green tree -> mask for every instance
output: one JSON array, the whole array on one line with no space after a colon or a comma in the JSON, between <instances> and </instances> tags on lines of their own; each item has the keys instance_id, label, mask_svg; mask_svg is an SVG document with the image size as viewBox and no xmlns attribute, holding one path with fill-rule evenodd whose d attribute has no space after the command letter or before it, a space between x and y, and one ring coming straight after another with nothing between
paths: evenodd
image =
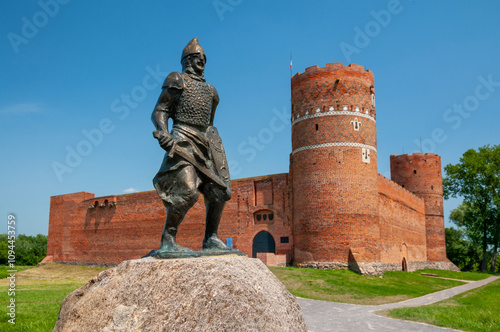
<instances>
[{"instance_id":1,"label":"green tree","mask_svg":"<svg viewBox=\"0 0 500 332\"><path fill-rule=\"evenodd\" d=\"M20 234L16 237L15 244L16 261L15 264L20 266L23 265L36 265L46 256L47 248L47 236L40 234L36 236L28 236ZM8 258L8 247L7 234L0 234L0 264L7 264Z\"/></svg>"},{"instance_id":2,"label":"green tree","mask_svg":"<svg viewBox=\"0 0 500 332\"><path fill-rule=\"evenodd\" d=\"M450 227L445 229L446 241L446 249L447 257L458 267L463 271L478 271L481 263L481 255L482 253L481 246L470 238L464 228L458 228Z\"/></svg>"},{"instance_id":3,"label":"green tree","mask_svg":"<svg viewBox=\"0 0 500 332\"><path fill-rule=\"evenodd\" d=\"M488 248L491 244L495 253L498 249L500 234L500 228L498 215L500 203L500 145L491 146L487 145L476 150L472 149L465 151L458 164L448 164L445 168L446 175L443 179L444 199L451 197L463 197L463 203L461 209L454 218L450 217L459 226L465 227L471 238L480 242L482 249L482 258L480 270L485 273L487 264Z\"/></svg>"}]
</instances>

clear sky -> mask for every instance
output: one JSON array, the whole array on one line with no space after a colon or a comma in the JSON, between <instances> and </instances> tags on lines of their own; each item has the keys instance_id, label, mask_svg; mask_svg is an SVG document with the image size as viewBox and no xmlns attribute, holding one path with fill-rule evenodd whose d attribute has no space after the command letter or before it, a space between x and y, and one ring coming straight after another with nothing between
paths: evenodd
<instances>
[{"instance_id":1,"label":"clear sky","mask_svg":"<svg viewBox=\"0 0 500 332\"><path fill-rule=\"evenodd\" d=\"M0 1L0 140L1 144L0 213L6 231L8 213L17 213L18 233L31 235L48 233L50 196L83 191L94 192L97 196L152 190L152 181L164 155L151 133L154 128L149 119L164 78L170 71L180 71L181 50L196 35L208 57L205 76L217 89L221 99L215 121L224 142L233 178L238 178L287 172L291 150L290 117L290 57L292 53L294 74L310 66L336 62L360 64L374 72L377 103L378 172L390 178L389 155L421 151L441 154L443 165L457 162L465 150L499 142L500 68L500 1L273 1L239 0L193 1L72 0ZM457 205L456 201L445 201L445 216ZM271 120L278 124L268 138ZM253 137L259 141L258 149L252 145Z\"/></svg>"}]
</instances>

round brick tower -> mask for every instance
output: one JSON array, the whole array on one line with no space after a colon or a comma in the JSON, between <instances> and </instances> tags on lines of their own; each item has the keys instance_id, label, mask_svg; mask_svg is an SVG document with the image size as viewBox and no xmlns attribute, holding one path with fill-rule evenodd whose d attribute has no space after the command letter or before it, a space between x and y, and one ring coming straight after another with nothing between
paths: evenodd
<instances>
[{"instance_id":1,"label":"round brick tower","mask_svg":"<svg viewBox=\"0 0 500 332\"><path fill-rule=\"evenodd\" d=\"M391 179L416 195L424 199L425 205L426 233L427 261L447 261L446 254L445 232L444 225L442 176L441 167L441 160L440 156L432 153L417 153L410 155L390 155L391 173Z\"/></svg>"},{"instance_id":2,"label":"round brick tower","mask_svg":"<svg viewBox=\"0 0 500 332\"><path fill-rule=\"evenodd\" d=\"M292 191L294 242L294 262L301 266L315 266L317 262L326 267L340 263L343 267L354 259L357 262L379 262L378 244L380 236L379 232L376 136L376 122L373 73L358 65L344 66L340 63L331 63L322 68L316 66L307 68L304 73L298 73L291 79L292 107L292 149L290 168Z\"/></svg>"}]
</instances>

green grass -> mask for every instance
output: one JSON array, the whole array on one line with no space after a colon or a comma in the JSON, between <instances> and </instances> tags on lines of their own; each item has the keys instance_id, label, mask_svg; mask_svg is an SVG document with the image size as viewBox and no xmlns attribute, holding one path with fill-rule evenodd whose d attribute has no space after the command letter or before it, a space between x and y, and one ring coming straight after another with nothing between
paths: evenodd
<instances>
[{"instance_id":1,"label":"green grass","mask_svg":"<svg viewBox=\"0 0 500 332\"><path fill-rule=\"evenodd\" d=\"M92 277L104 269L90 268L54 264L50 264L42 267L35 268L16 273L16 292L15 296L16 304L16 324L12 325L7 320L11 318L3 313L0 316L0 331L28 331L26 332L52 331L56 322L60 306L63 299L70 293L83 285ZM6 306L10 300L8 293L8 279L0 279L0 301L5 312Z\"/></svg>"},{"instance_id":2,"label":"green grass","mask_svg":"<svg viewBox=\"0 0 500 332\"><path fill-rule=\"evenodd\" d=\"M0 265L0 279L6 278L8 275L7 271L12 269L7 267L6 265ZM20 272L29 269L37 267L35 266L17 266L12 270L17 270L15 271Z\"/></svg>"},{"instance_id":3,"label":"green grass","mask_svg":"<svg viewBox=\"0 0 500 332\"><path fill-rule=\"evenodd\" d=\"M346 303L372 305L397 302L425 295L434 292L460 285L464 282L422 276L418 273L394 272L386 272L382 278L362 276L347 270L325 270L270 267L271 271L278 277L292 294L299 297Z\"/></svg>"},{"instance_id":4,"label":"green grass","mask_svg":"<svg viewBox=\"0 0 500 332\"><path fill-rule=\"evenodd\" d=\"M325 270L270 267L271 271L276 275L295 296L324 300L358 304L380 304L401 301L463 284L459 281L420 276L421 271L413 273L397 272L386 272L382 278L362 276L350 271L344 270L335 271ZM52 331L56 321L62 300L70 293L87 282L92 277L104 269L92 268L54 264L50 264L37 268L23 267L24 271L16 273L16 325L12 326L8 321L8 315L0 314L0 331ZM460 273L436 270L425 270L426 273L434 273L447 278L456 278L466 280L476 280L484 278L489 275L477 273ZM9 279L0 279L0 303L7 304L10 298L7 294ZM495 293L497 303L492 300L488 304L490 312L499 307L498 299L500 297L498 282ZM472 305L479 308L478 312L487 311L475 301ZM492 320L493 324L498 324L498 313L497 320ZM0 273L8 270L0 268ZM421 308L411 308L416 311Z\"/></svg>"},{"instance_id":5,"label":"green grass","mask_svg":"<svg viewBox=\"0 0 500 332\"><path fill-rule=\"evenodd\" d=\"M425 269L421 270L411 273L415 274L428 273L433 274L437 274L439 277L456 279L463 280L475 281L480 280L487 278L493 274L477 272L459 272L442 270L432 269Z\"/></svg>"},{"instance_id":6,"label":"green grass","mask_svg":"<svg viewBox=\"0 0 500 332\"><path fill-rule=\"evenodd\" d=\"M83 284L52 284L53 289L47 289L43 290L35 289L31 290L27 289L16 291L16 318L15 331L52 331L56 322L61 302L67 295ZM14 330L14 326L8 322L9 317L5 314L0 316L0 330L5 331L10 329ZM7 292L2 289L0 295L0 303L9 303L9 298Z\"/></svg>"},{"instance_id":7,"label":"green grass","mask_svg":"<svg viewBox=\"0 0 500 332\"><path fill-rule=\"evenodd\" d=\"M500 279L485 286L464 293L437 303L421 307L396 309L385 312L388 316L401 319L417 321L439 326L469 331L500 331Z\"/></svg>"}]
</instances>

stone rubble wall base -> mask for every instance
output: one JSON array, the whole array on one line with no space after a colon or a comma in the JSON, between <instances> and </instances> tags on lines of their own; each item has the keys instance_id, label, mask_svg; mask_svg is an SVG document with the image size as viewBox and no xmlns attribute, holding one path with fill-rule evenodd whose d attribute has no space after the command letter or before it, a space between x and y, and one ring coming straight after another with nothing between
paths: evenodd
<instances>
[{"instance_id":1,"label":"stone rubble wall base","mask_svg":"<svg viewBox=\"0 0 500 332\"><path fill-rule=\"evenodd\" d=\"M425 261L423 262L408 262L408 267L410 271L414 271L424 269L433 269L446 270L458 272L461 272L459 268L454 264L450 261L443 261L433 262Z\"/></svg>"},{"instance_id":2,"label":"stone rubble wall base","mask_svg":"<svg viewBox=\"0 0 500 332\"><path fill-rule=\"evenodd\" d=\"M306 263L302 263L294 264L294 266L304 268L312 268L326 270L344 270L348 269L362 275L375 276L383 275L387 271L402 271L402 265L399 263L382 263L378 262L372 263L357 263L351 262L347 263L339 262L308 262ZM408 272L412 272L423 269L436 269L460 272L460 269L450 261L432 262L425 261L417 262L410 262L407 263L408 268Z\"/></svg>"},{"instance_id":3,"label":"stone rubble wall base","mask_svg":"<svg viewBox=\"0 0 500 332\"><path fill-rule=\"evenodd\" d=\"M302 268L311 268L325 270L344 270L348 269L348 265L347 263L337 262L309 262L305 263L298 263L294 264L294 266Z\"/></svg>"},{"instance_id":4,"label":"stone rubble wall base","mask_svg":"<svg viewBox=\"0 0 500 332\"><path fill-rule=\"evenodd\" d=\"M108 263L88 262L83 262L65 261L55 261L55 263L69 265L82 266L96 268L109 268L114 267L119 265L119 263Z\"/></svg>"}]
</instances>

